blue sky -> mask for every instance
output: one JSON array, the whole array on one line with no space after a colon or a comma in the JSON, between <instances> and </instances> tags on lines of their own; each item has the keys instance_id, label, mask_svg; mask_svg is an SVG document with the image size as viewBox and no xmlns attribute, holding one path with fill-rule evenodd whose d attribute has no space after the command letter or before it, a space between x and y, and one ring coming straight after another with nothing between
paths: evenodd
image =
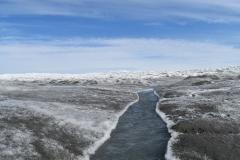
<instances>
[{"instance_id":1,"label":"blue sky","mask_svg":"<svg viewBox=\"0 0 240 160\"><path fill-rule=\"evenodd\" d=\"M130 70L134 71L143 70L171 70L216 67L222 67L230 65L239 65L240 59L240 3L236 0L220 0L216 1L202 0L124 0L120 1L110 0L6 0L0 0L0 73L15 73L38 72L63 73L75 73L98 72L121 70Z\"/></svg>"}]
</instances>

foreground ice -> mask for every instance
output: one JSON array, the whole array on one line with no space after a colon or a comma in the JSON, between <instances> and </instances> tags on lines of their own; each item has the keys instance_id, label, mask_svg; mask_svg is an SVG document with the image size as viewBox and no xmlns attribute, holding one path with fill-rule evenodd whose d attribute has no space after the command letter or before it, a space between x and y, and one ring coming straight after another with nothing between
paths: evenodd
<instances>
[{"instance_id":1,"label":"foreground ice","mask_svg":"<svg viewBox=\"0 0 240 160\"><path fill-rule=\"evenodd\" d=\"M169 127L173 137L169 143L169 150L167 156L168 159L194 160L238 160L240 156L240 110L240 71L229 70L226 72L205 73L198 75L184 77L179 79L174 83L167 85L161 84L161 86L156 88L157 91L162 98L159 104L159 109L165 116L165 120L170 124Z\"/></svg>"},{"instance_id":2,"label":"foreground ice","mask_svg":"<svg viewBox=\"0 0 240 160\"><path fill-rule=\"evenodd\" d=\"M95 150L89 150L94 144L105 136L105 132L111 128L117 120L122 110L131 102L137 99L136 94L126 91L116 91L116 90L77 86L58 86L33 84L22 82L1 82L0 93L0 159L8 160L35 159L49 159L53 160L70 159L87 159L88 155Z\"/></svg>"},{"instance_id":3,"label":"foreground ice","mask_svg":"<svg viewBox=\"0 0 240 160\"><path fill-rule=\"evenodd\" d=\"M137 99L135 92L144 89L154 87L161 98L157 111L166 121L173 136L169 143L168 153L169 157L189 160L196 159L216 159L220 160L225 159L234 160L239 156L239 127L240 111L239 107L240 67L231 68L212 70L196 70L180 72L118 72L103 74L69 75L51 74L0 75L0 159L9 160L36 159L44 159L59 160L64 159L81 160L88 159L89 154L92 154L102 142L108 138L110 131L114 128L119 117L126 109L127 105Z\"/></svg>"}]
</instances>

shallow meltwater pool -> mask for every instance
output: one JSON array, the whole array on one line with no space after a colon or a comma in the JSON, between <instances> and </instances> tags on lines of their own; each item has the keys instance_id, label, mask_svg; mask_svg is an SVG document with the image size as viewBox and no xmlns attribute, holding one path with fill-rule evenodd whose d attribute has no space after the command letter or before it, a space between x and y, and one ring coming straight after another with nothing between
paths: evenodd
<instances>
[{"instance_id":1,"label":"shallow meltwater pool","mask_svg":"<svg viewBox=\"0 0 240 160\"><path fill-rule=\"evenodd\" d=\"M120 117L118 124L115 130L111 134L111 138L104 143L96 152L95 154L91 156L90 160L165 160L164 156L166 152L168 140L170 139L170 135L167 128L165 123L159 116L156 112L156 105L159 99L152 90L137 93L139 96L139 101L129 107L125 114Z\"/></svg>"}]
</instances>

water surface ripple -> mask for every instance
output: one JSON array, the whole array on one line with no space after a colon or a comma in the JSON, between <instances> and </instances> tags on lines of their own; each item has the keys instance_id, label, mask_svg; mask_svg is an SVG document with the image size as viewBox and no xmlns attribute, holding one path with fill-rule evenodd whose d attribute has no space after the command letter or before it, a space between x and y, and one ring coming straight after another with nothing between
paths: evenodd
<instances>
[{"instance_id":1,"label":"water surface ripple","mask_svg":"<svg viewBox=\"0 0 240 160\"><path fill-rule=\"evenodd\" d=\"M156 105L159 99L154 93L153 91L144 91L138 93L139 97L139 101L128 108L124 115L120 117L119 122L116 129L111 133L111 138L104 143L96 152L95 154L91 156L91 160L165 160L164 156L166 151L168 141L170 137L166 125L162 119L157 115L156 110Z\"/></svg>"}]
</instances>

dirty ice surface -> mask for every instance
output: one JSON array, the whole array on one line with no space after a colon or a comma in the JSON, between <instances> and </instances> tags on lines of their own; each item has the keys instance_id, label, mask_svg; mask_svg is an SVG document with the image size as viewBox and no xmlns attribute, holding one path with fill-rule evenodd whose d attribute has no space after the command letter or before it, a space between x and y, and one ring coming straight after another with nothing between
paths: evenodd
<instances>
[{"instance_id":1,"label":"dirty ice surface","mask_svg":"<svg viewBox=\"0 0 240 160\"><path fill-rule=\"evenodd\" d=\"M240 84L240 70L236 69L217 70L216 72L204 72L201 74L183 77L171 84L164 85L163 83L155 89L159 91L157 91L162 98L161 98L158 109L166 115L166 121L172 123L169 127L173 135L169 143L167 155L172 159L189 160L239 160L240 154Z\"/></svg>"},{"instance_id":2,"label":"dirty ice surface","mask_svg":"<svg viewBox=\"0 0 240 160\"><path fill-rule=\"evenodd\" d=\"M230 68L211 70L199 70L172 72L121 72L94 74L78 75L44 74L36 74L0 75L0 159L9 160L22 160L26 159L37 160L61 160L65 159L80 160L87 160L90 154L94 154L94 152L101 143L108 138L107 133L110 133L118 121L119 117L129 104L137 100L136 91L154 87L161 98L159 105L159 110L166 115L167 120L171 120L174 123L170 129L182 134L178 136L178 143L169 146L167 151L172 151L173 155L182 159L200 159L203 157L206 159L224 159L235 160L239 155L239 122L240 116L239 101L239 89L240 71L239 67L232 67ZM193 126L199 126L197 129Z\"/></svg>"},{"instance_id":3,"label":"dirty ice surface","mask_svg":"<svg viewBox=\"0 0 240 160\"><path fill-rule=\"evenodd\" d=\"M109 129L118 118L119 113L131 102L138 98L134 93L107 89L77 86L60 86L32 84L24 82L1 82L0 87L0 159L8 160L35 159L57 160L66 159L86 159L92 150L88 150L94 143L104 137L105 131Z\"/></svg>"}]
</instances>

